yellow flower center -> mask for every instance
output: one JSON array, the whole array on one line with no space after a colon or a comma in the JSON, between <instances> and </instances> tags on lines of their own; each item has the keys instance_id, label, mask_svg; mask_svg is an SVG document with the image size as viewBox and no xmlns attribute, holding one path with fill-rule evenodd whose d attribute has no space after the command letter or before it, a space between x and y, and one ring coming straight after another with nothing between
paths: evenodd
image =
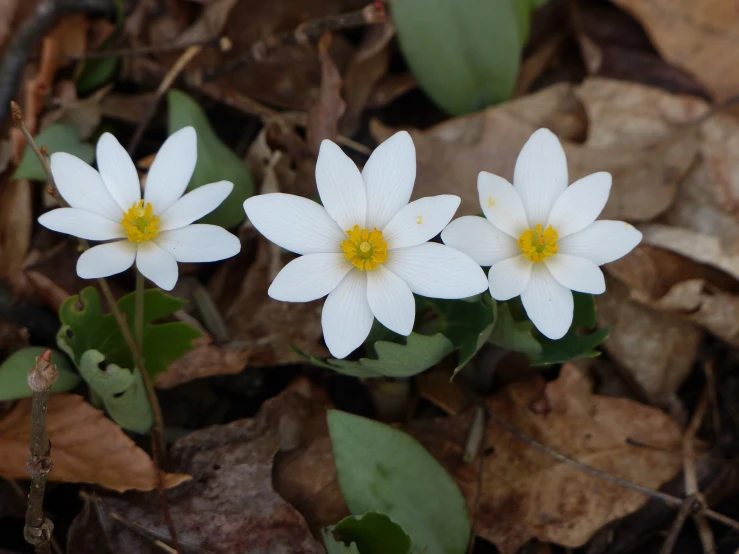
<instances>
[{"instance_id":1,"label":"yellow flower center","mask_svg":"<svg viewBox=\"0 0 739 554\"><path fill-rule=\"evenodd\" d=\"M371 270L375 269L387 259L387 244L383 238L382 232L375 228L371 231L365 228L361 229L357 224L352 229L346 231L348 238L341 243L341 248L347 260L360 270Z\"/></svg>"},{"instance_id":2,"label":"yellow flower center","mask_svg":"<svg viewBox=\"0 0 739 554\"><path fill-rule=\"evenodd\" d=\"M151 204L146 204L143 199L134 203L129 210L125 213L121 223L125 230L129 241L137 243L150 240L159 234L160 226L160 217L153 215L153 209Z\"/></svg>"},{"instance_id":3,"label":"yellow flower center","mask_svg":"<svg viewBox=\"0 0 739 554\"><path fill-rule=\"evenodd\" d=\"M558 237L558 233L551 225L543 230L541 224L537 224L535 229L528 229L522 233L518 240L518 244L524 256L534 262L540 262L556 253L558 249L557 241Z\"/></svg>"}]
</instances>

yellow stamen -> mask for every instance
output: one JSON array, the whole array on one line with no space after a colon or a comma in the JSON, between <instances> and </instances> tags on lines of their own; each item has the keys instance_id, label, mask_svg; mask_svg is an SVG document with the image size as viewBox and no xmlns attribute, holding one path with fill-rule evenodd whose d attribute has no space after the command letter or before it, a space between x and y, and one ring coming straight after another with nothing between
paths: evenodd
<instances>
[{"instance_id":1,"label":"yellow stamen","mask_svg":"<svg viewBox=\"0 0 739 554\"><path fill-rule=\"evenodd\" d=\"M121 223L125 230L129 241L137 243L150 240L159 234L160 224L160 217L153 215L153 209L151 204L146 204L143 199L134 203L129 210L125 213Z\"/></svg>"},{"instance_id":2,"label":"yellow stamen","mask_svg":"<svg viewBox=\"0 0 739 554\"><path fill-rule=\"evenodd\" d=\"M365 228L361 229L357 224L352 229L346 231L348 238L341 243L341 248L347 260L360 270L371 270L375 269L387 259L387 244L383 238L382 232L375 228L371 231Z\"/></svg>"},{"instance_id":3,"label":"yellow stamen","mask_svg":"<svg viewBox=\"0 0 739 554\"><path fill-rule=\"evenodd\" d=\"M540 262L556 253L558 249L557 241L558 237L558 233L551 225L542 231L542 224L537 224L535 229L528 229L522 233L518 241L518 245L524 256L528 258L533 262Z\"/></svg>"}]
</instances>

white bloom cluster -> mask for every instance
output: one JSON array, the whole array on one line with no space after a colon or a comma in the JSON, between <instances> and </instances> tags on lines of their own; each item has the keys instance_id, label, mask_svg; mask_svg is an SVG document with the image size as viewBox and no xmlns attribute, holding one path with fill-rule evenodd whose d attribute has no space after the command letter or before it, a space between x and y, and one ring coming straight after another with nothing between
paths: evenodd
<instances>
[{"instance_id":1,"label":"white bloom cluster","mask_svg":"<svg viewBox=\"0 0 739 554\"><path fill-rule=\"evenodd\" d=\"M361 171L331 140L322 143L316 167L316 181L322 205L302 197L279 193L254 196L243 204L250 222L269 240L300 256L284 266L271 285L267 294L280 301L307 302L327 296L322 315L323 334L331 354L343 359L366 340L375 319L392 331L407 336L412 332L416 312L413 294L442 299L468 298L488 289L495 299L503 301L520 296L528 316L541 333L554 340L563 337L573 322L573 290L597 295L605 291L605 281L599 266L624 256L641 241L641 233L624 221L595 221L608 200L612 176L601 171L569 185L565 152L556 136L544 128L533 133L518 157L512 182L483 171L478 176L479 201L485 217L467 216L451 221L461 201L456 195L442 195L410 201L416 174L415 146L408 132L398 132L375 150ZM97 146L97 171L72 155L60 153L51 156L51 169L59 191L70 207L53 210L38 218L45 227L85 239L106 242L82 253L76 269L82 278L104 277L127 270L135 263L140 272L164 290L172 290L178 278L177 262L205 262L229 258L240 251L239 239L218 226L193 223L219 206L234 187L229 181L214 182L183 195L195 168L197 155L195 131L189 127L174 133L163 145L150 169L143 197L136 170L130 157L112 135L104 133ZM440 233L443 244L428 242ZM480 266L490 266L487 278Z\"/></svg>"}]
</instances>

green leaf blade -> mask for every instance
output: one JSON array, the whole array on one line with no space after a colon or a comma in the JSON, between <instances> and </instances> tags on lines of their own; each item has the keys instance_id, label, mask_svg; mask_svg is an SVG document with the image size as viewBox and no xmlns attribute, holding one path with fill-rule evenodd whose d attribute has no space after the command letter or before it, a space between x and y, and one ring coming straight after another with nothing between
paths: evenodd
<instances>
[{"instance_id":1,"label":"green leaf blade","mask_svg":"<svg viewBox=\"0 0 739 554\"><path fill-rule=\"evenodd\" d=\"M30 346L17 351L8 357L0 366L0 401L31 397L32 393L27 383L27 376L30 368L34 366L36 358L42 354L48 348L37 346ZM75 370L68 358L61 353L52 349L51 362L56 365L58 377L50 389L52 393L64 392L75 388L81 381L81 377Z\"/></svg>"},{"instance_id":2,"label":"green leaf blade","mask_svg":"<svg viewBox=\"0 0 739 554\"><path fill-rule=\"evenodd\" d=\"M344 545L355 545L360 554L407 554L411 551L412 545L411 538L400 525L384 513L376 512L368 512L358 516L349 516L330 528L332 536L337 536Z\"/></svg>"},{"instance_id":3,"label":"green leaf blade","mask_svg":"<svg viewBox=\"0 0 739 554\"><path fill-rule=\"evenodd\" d=\"M190 191L209 183L225 180L232 182L235 187L231 193L217 209L200 220L200 222L218 225L229 228L239 225L245 217L242 203L254 193L254 186L251 172L245 164L216 134L205 113L195 100L183 92L172 89L168 94L168 113L169 121L168 126L170 134L187 126L193 126L197 134L197 165L188 187Z\"/></svg>"},{"instance_id":4,"label":"green leaf blade","mask_svg":"<svg viewBox=\"0 0 739 554\"><path fill-rule=\"evenodd\" d=\"M46 128L34 138L40 148L45 145L50 155L57 152L65 152L75 156L89 164L94 160L94 149L92 145L81 142L80 134L77 128L67 123L55 123ZM26 146L20 162L13 175L12 179L28 179L42 181L47 181L46 172L30 146Z\"/></svg>"},{"instance_id":5,"label":"green leaf blade","mask_svg":"<svg viewBox=\"0 0 739 554\"><path fill-rule=\"evenodd\" d=\"M431 554L464 554L470 535L470 523L464 498L453 479L433 457L414 439L405 433L382 423L336 410L330 410L327 417L339 482L348 507L353 514L377 511L387 514L404 529L412 539L412 552Z\"/></svg>"}]
</instances>

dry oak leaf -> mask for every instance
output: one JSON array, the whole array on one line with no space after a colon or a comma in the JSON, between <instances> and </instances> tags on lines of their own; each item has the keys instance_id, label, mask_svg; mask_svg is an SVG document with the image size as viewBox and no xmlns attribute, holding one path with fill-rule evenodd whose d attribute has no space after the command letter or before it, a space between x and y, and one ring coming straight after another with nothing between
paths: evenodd
<instances>
[{"instance_id":1,"label":"dry oak leaf","mask_svg":"<svg viewBox=\"0 0 739 554\"><path fill-rule=\"evenodd\" d=\"M557 380L546 384L541 378L512 385L488 400L488 406L500 417L520 430L561 453L616 476L655 489L681 471L680 441L681 433L679 426L660 410L627 399L593 395L590 383L574 365L566 364ZM531 538L575 548L582 545L601 527L640 508L648 500L645 496L561 463L533 448L512 434L491 422L488 427L482 485L476 532L480 536L495 543L503 554L513 554ZM409 429L445 466L459 483L472 512L478 487L477 474L478 462L463 464L464 440L474 414L468 412L462 416L443 419L417 420ZM658 448L640 448L626 443L629 437Z\"/></svg>"},{"instance_id":2,"label":"dry oak leaf","mask_svg":"<svg viewBox=\"0 0 739 554\"><path fill-rule=\"evenodd\" d=\"M678 183L691 167L697 155L698 145L694 133L675 133L681 126L696 119L708 109L704 101L690 97L673 95L662 90L638 84L592 77L580 85L558 84L538 92L477 113L452 119L423 131L409 130L416 146L418 167L414 198L453 192L463 198L457 215L479 214L480 210L476 185L478 173L483 170L511 179L516 159L524 143L538 127L548 127L560 136L567 155L570 182L598 171L609 171L613 176L613 187L602 218L646 222L668 209L674 201ZM371 131L378 142L387 139L395 130L373 121ZM580 137L585 124L588 136L584 143L573 142ZM587 119L583 126L583 110Z\"/></svg>"},{"instance_id":3,"label":"dry oak leaf","mask_svg":"<svg viewBox=\"0 0 739 554\"><path fill-rule=\"evenodd\" d=\"M121 492L133 489L140 490L156 489L151 458L130 439L117 424L106 418L102 411L95 409L80 396L72 394L56 394L49 397L47 417L47 434L52 445L51 456L54 466L48 478L52 481L95 483L112 490ZM31 398L20 401L0 422L0 477L7 479L27 479L26 462L29 454ZM190 479L189 475L164 473L163 477L165 487L172 487Z\"/></svg>"},{"instance_id":4,"label":"dry oak leaf","mask_svg":"<svg viewBox=\"0 0 739 554\"><path fill-rule=\"evenodd\" d=\"M657 49L667 61L694 74L712 93L717 101L721 101L739 93L739 74L736 70L736 45L739 40L739 13L735 0L703 0L699 2L692 0L614 0L614 3L631 14L642 23Z\"/></svg>"},{"instance_id":5,"label":"dry oak leaf","mask_svg":"<svg viewBox=\"0 0 739 554\"><path fill-rule=\"evenodd\" d=\"M315 425L325 434L325 407L318 402L306 381L298 381L276 397L265 402L256 417L198 430L176 441L171 450L172 467L193 474L193 480L167 493L170 512L182 544L191 548L187 551L221 554L243 553L254 554L323 554L323 548L312 536L305 521L298 511L275 492L272 483L273 458L278 451L293 449L316 433ZM104 526L115 525L114 532L109 533L111 551L130 554L157 554L162 551L150 540L111 520L105 521L105 512L112 511L146 529L154 536L167 536L167 528L162 520L157 495L153 493L130 493L125 496L104 497L97 513L103 514ZM70 550L80 554L106 554L109 550L91 546L85 539L96 534L102 534L100 519L93 510L87 510L73 524L70 534Z\"/></svg>"}]
</instances>

